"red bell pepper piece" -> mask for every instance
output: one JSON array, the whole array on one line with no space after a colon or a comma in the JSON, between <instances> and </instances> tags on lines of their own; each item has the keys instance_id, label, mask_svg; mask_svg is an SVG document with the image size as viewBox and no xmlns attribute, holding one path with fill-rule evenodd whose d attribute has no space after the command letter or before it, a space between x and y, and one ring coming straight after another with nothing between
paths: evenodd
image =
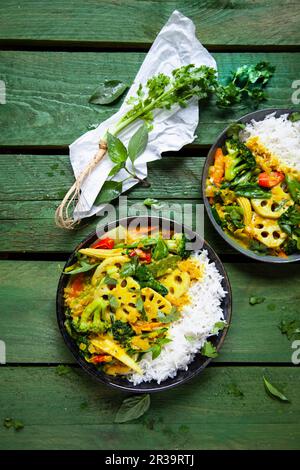
<instances>
[{"instance_id":1,"label":"red bell pepper piece","mask_svg":"<svg viewBox=\"0 0 300 470\"><path fill-rule=\"evenodd\" d=\"M92 248L107 249L113 249L115 244L115 241L111 238L107 237L96 241L92 246Z\"/></svg>"},{"instance_id":2,"label":"red bell pepper piece","mask_svg":"<svg viewBox=\"0 0 300 470\"><path fill-rule=\"evenodd\" d=\"M137 248L133 250L129 253L130 258L131 257L138 256L141 262L143 262L147 264L151 263L151 254L150 252L146 252L138 248Z\"/></svg>"},{"instance_id":3,"label":"red bell pepper piece","mask_svg":"<svg viewBox=\"0 0 300 470\"><path fill-rule=\"evenodd\" d=\"M95 356L90 360L95 364L97 364L102 362L106 362L108 356L105 354L101 354L96 356Z\"/></svg>"},{"instance_id":4,"label":"red bell pepper piece","mask_svg":"<svg viewBox=\"0 0 300 470\"><path fill-rule=\"evenodd\" d=\"M284 178L284 174L280 172L274 171L273 171L269 173L265 172L259 174L258 179L258 183L261 187L270 188L271 188L282 182Z\"/></svg>"}]
</instances>

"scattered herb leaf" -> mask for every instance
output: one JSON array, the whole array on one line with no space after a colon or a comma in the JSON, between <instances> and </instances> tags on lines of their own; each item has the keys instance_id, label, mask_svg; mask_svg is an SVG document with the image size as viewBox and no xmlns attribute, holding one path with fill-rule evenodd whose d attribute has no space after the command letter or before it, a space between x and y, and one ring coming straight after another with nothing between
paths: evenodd
<instances>
[{"instance_id":1,"label":"scattered herb leaf","mask_svg":"<svg viewBox=\"0 0 300 470\"><path fill-rule=\"evenodd\" d=\"M24 424L20 421L19 420L15 420L12 418L5 418L3 421L3 426L8 429L13 428L14 428L15 431L19 431L24 428Z\"/></svg>"},{"instance_id":2,"label":"scattered herb leaf","mask_svg":"<svg viewBox=\"0 0 300 470\"><path fill-rule=\"evenodd\" d=\"M250 297L249 298L249 304L252 305L260 304L264 302L265 301L265 297L258 297L252 296Z\"/></svg>"},{"instance_id":3,"label":"scattered herb leaf","mask_svg":"<svg viewBox=\"0 0 300 470\"><path fill-rule=\"evenodd\" d=\"M88 403L89 402L85 401L81 403L80 406L80 410L84 410L88 407Z\"/></svg>"},{"instance_id":4,"label":"scattered herb leaf","mask_svg":"<svg viewBox=\"0 0 300 470\"><path fill-rule=\"evenodd\" d=\"M146 198L143 202L143 204L147 207L152 207L156 210L159 210L163 208L164 206L164 204L160 202L156 199L150 198Z\"/></svg>"},{"instance_id":5,"label":"scattered herb leaf","mask_svg":"<svg viewBox=\"0 0 300 470\"><path fill-rule=\"evenodd\" d=\"M56 374L60 376L65 375L71 372L71 368L69 366L65 365L58 365L56 368Z\"/></svg>"},{"instance_id":6,"label":"scattered herb leaf","mask_svg":"<svg viewBox=\"0 0 300 470\"><path fill-rule=\"evenodd\" d=\"M123 423L137 419L143 415L148 411L151 402L149 393L142 395L138 395L130 397L125 399L117 412L114 422L117 423Z\"/></svg>"},{"instance_id":7,"label":"scattered herb leaf","mask_svg":"<svg viewBox=\"0 0 300 470\"><path fill-rule=\"evenodd\" d=\"M105 105L110 104L117 100L124 92L128 87L128 85L118 80L106 80L102 83L101 83L93 93L89 100L90 103L95 104Z\"/></svg>"},{"instance_id":8,"label":"scattered herb leaf","mask_svg":"<svg viewBox=\"0 0 300 470\"><path fill-rule=\"evenodd\" d=\"M279 330L280 328L281 333L287 336L288 340L292 341L293 340L299 340L300 338L300 320L282 320L279 325Z\"/></svg>"},{"instance_id":9,"label":"scattered herb leaf","mask_svg":"<svg viewBox=\"0 0 300 470\"><path fill-rule=\"evenodd\" d=\"M264 377L263 376L264 385L267 392L273 397L277 398L278 400L288 402L289 400L286 396L273 385Z\"/></svg>"},{"instance_id":10,"label":"scattered herb leaf","mask_svg":"<svg viewBox=\"0 0 300 470\"><path fill-rule=\"evenodd\" d=\"M244 396L244 394L235 383L232 383L228 385L228 394L238 398L243 398Z\"/></svg>"}]
</instances>

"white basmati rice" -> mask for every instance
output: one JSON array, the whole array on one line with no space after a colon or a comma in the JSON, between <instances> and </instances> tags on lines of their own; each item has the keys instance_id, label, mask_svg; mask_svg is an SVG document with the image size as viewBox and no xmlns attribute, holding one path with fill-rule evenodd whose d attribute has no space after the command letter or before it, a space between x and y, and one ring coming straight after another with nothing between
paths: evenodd
<instances>
[{"instance_id":1,"label":"white basmati rice","mask_svg":"<svg viewBox=\"0 0 300 470\"><path fill-rule=\"evenodd\" d=\"M274 113L267 115L263 121L257 121L253 120L247 124L245 129L242 134L242 137L244 141L251 137L258 137L262 144L281 161L281 163L300 172L300 121L294 122L289 121L287 113L276 118Z\"/></svg>"},{"instance_id":2,"label":"white basmati rice","mask_svg":"<svg viewBox=\"0 0 300 470\"><path fill-rule=\"evenodd\" d=\"M129 376L128 379L136 385L142 382L148 382L154 379L158 384L169 377L174 378L179 370L187 370L189 364L193 360L196 353L201 349L213 328L215 323L223 320L223 312L221 307L221 303L226 294L221 284L222 278L214 263L210 262L206 250L192 255L205 265L204 275L202 280L193 284L189 290L189 294L191 302L182 309L182 314L181 318L170 326L168 337L173 341L163 346L161 354L153 361L151 353L146 353L139 364L144 372L143 375L135 373Z\"/></svg>"}]
</instances>

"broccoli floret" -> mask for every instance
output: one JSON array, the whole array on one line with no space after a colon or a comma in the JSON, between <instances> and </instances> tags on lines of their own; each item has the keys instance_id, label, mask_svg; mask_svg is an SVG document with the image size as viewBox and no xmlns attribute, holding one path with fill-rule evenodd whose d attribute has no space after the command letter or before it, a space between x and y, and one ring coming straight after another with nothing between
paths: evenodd
<instances>
[{"instance_id":1,"label":"broccoli floret","mask_svg":"<svg viewBox=\"0 0 300 470\"><path fill-rule=\"evenodd\" d=\"M184 233L175 233L172 238L172 239L168 240L164 240L170 252L177 254L183 258L186 256L186 237Z\"/></svg>"},{"instance_id":2,"label":"broccoli floret","mask_svg":"<svg viewBox=\"0 0 300 470\"><path fill-rule=\"evenodd\" d=\"M73 328L79 333L85 334L90 333L100 333L104 332L107 328L107 323L101 320L101 316L104 312L108 304L102 299L94 299L84 310L81 316L74 319L72 323Z\"/></svg>"},{"instance_id":3,"label":"broccoli floret","mask_svg":"<svg viewBox=\"0 0 300 470\"><path fill-rule=\"evenodd\" d=\"M118 320L113 323L111 328L114 339L124 346L128 344L130 337L134 336L134 331L129 323L123 322L120 320Z\"/></svg>"},{"instance_id":4,"label":"broccoli floret","mask_svg":"<svg viewBox=\"0 0 300 470\"><path fill-rule=\"evenodd\" d=\"M256 164L255 160L252 154L249 150L245 145L231 139L226 141L225 145L228 153L225 156L225 181L232 181L237 175L246 170L254 168Z\"/></svg>"}]
</instances>

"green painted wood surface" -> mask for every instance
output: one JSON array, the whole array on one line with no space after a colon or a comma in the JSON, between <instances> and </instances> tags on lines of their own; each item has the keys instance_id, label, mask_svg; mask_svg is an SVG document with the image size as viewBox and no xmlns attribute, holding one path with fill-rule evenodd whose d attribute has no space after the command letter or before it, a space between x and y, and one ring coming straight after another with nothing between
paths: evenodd
<instances>
[{"instance_id":1,"label":"green painted wood surface","mask_svg":"<svg viewBox=\"0 0 300 470\"><path fill-rule=\"evenodd\" d=\"M141 200L128 199L128 211L123 208L120 212L114 205L110 214L83 220L79 228L72 231L64 230L55 226L54 219L55 210L61 201L2 201L0 207L0 233L1 245L0 252L20 252L24 253L37 252L70 252L89 234L96 229L98 224L103 225L128 215L134 216L151 214L143 204ZM160 215L191 227L199 233L204 235L214 249L219 253L231 253L235 252L216 232L204 211L204 206L201 200L184 200L162 199L163 210L152 212L154 216Z\"/></svg>"},{"instance_id":2,"label":"green painted wood surface","mask_svg":"<svg viewBox=\"0 0 300 470\"><path fill-rule=\"evenodd\" d=\"M68 155L26 155L0 155L0 201L19 201L58 200L63 197L74 181L73 173ZM148 189L138 184L128 192L129 199L143 199L147 197L157 198L188 199L202 197L201 184L202 170L204 165L206 152L199 151L199 158L190 156L187 149L174 156L166 155L160 160L148 164L148 180L151 185Z\"/></svg>"},{"instance_id":3,"label":"green painted wood surface","mask_svg":"<svg viewBox=\"0 0 300 470\"><path fill-rule=\"evenodd\" d=\"M0 108L0 145L39 146L66 146L93 126L103 121L119 109L120 103L104 107L89 104L88 100L94 89L105 78L117 78L129 82L133 80L145 55L141 53L78 53L56 52L17 52L1 51L0 56L0 79L6 83L6 104ZM215 53L221 77L227 78L231 71L242 64L255 63L261 60L267 60L276 66L276 72L268 89L269 100L260 107L291 107L292 83L300 77L300 54L290 53ZM240 108L230 112L218 111L212 103L200 111L200 125L197 132L196 144L210 145L227 124L254 109Z\"/></svg>"},{"instance_id":4,"label":"green painted wood surface","mask_svg":"<svg viewBox=\"0 0 300 470\"><path fill-rule=\"evenodd\" d=\"M108 0L90 0L86 1L74 0L71 5L67 0L54 0L50 1L30 0L21 3L17 0L2 0L0 8L0 40L27 40L50 43L72 43L76 44L84 42L120 46L130 44L148 47L175 8L194 20L198 34L203 43L211 45L294 45L300 43L299 24L300 18L296 0L285 0L279 3L275 0L266 1L260 0L235 0L230 2L222 0L206 0L199 2L188 0L175 1L171 0L125 0L120 1Z\"/></svg>"},{"instance_id":5,"label":"green painted wood surface","mask_svg":"<svg viewBox=\"0 0 300 470\"><path fill-rule=\"evenodd\" d=\"M299 281L299 269L298 265L284 266L275 266L247 263L225 263L233 291L233 320L218 361L226 362L283 362L290 363L292 351L290 343L279 331L278 326L281 320L297 318L297 306L300 300L300 291L296 288ZM0 339L4 340L7 346L7 362L12 363L44 363L73 362L56 326L55 298L58 281L64 262L20 261L0 261L0 294L2 305L0 320ZM249 305L249 296L265 296L265 302L255 306Z\"/></svg>"},{"instance_id":6,"label":"green painted wood surface","mask_svg":"<svg viewBox=\"0 0 300 470\"><path fill-rule=\"evenodd\" d=\"M300 396L298 392L300 385L300 376L297 369L293 367L270 368L252 367L210 367L190 383L170 391L153 395L151 399L151 407L147 414L136 421L119 425L113 423L116 412L124 397L120 392L116 392L92 381L77 369L64 376L58 376L54 367L29 367L17 368L7 367L1 370L0 409L0 418L11 417L22 421L25 426L23 430L17 432L0 427L0 449L104 449L108 450L129 449L277 449L298 449L300 442ZM262 378L263 374L284 391L292 403L281 403L270 398L264 390ZM244 393L243 398L232 395L233 385Z\"/></svg>"}]
</instances>

